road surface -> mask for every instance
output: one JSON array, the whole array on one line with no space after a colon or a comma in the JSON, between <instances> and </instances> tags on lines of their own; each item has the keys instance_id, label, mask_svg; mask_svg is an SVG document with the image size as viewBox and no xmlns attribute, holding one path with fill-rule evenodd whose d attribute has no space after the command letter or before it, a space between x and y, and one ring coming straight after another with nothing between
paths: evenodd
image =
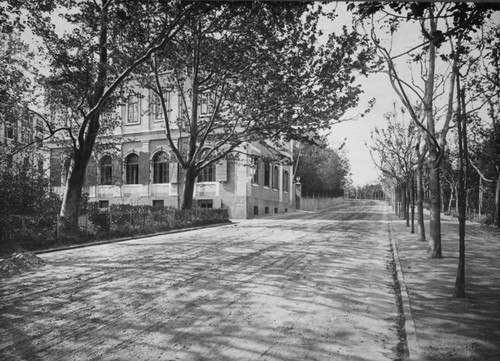
<instances>
[{"instance_id":1,"label":"road surface","mask_svg":"<svg viewBox=\"0 0 500 361\"><path fill-rule=\"evenodd\" d=\"M268 218L238 222L231 225L39 255L49 264L32 272L1 281L0 360L282 360L367 360L398 360L398 310L393 284L387 206L379 202L345 201L334 209L317 213L297 212Z\"/></svg>"}]
</instances>

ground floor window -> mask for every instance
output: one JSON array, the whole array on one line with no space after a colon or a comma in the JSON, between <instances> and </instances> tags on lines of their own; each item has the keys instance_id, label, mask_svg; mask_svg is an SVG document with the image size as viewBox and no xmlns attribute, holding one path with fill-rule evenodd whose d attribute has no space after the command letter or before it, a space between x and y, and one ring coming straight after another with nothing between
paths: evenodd
<instances>
[{"instance_id":1,"label":"ground floor window","mask_svg":"<svg viewBox=\"0 0 500 361\"><path fill-rule=\"evenodd\" d=\"M213 200L198 200L197 203L198 207L204 209L212 209L213 207Z\"/></svg>"},{"instance_id":2,"label":"ground floor window","mask_svg":"<svg viewBox=\"0 0 500 361\"><path fill-rule=\"evenodd\" d=\"M153 199L152 204L153 207L162 208L164 207L164 200L154 200Z\"/></svg>"},{"instance_id":3,"label":"ground floor window","mask_svg":"<svg viewBox=\"0 0 500 361\"><path fill-rule=\"evenodd\" d=\"M126 184L139 184L139 156L136 154L132 154L127 157L126 162Z\"/></svg>"},{"instance_id":4,"label":"ground floor window","mask_svg":"<svg viewBox=\"0 0 500 361\"><path fill-rule=\"evenodd\" d=\"M99 207L100 209L104 209L109 208L109 201L107 200L100 200L99 203Z\"/></svg>"}]
</instances>

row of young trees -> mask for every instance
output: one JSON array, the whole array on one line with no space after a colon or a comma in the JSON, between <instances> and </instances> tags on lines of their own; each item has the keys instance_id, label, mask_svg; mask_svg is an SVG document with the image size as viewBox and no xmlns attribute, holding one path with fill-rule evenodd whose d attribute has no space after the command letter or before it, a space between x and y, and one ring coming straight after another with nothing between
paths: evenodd
<instances>
[{"instance_id":1,"label":"row of young trees","mask_svg":"<svg viewBox=\"0 0 500 361\"><path fill-rule=\"evenodd\" d=\"M467 198L472 168L481 179L495 184L495 223L500 226L499 215L500 140L498 136L500 99L498 56L498 25L488 21L499 5L472 3L407 3L373 4L369 3L357 6L358 16L369 23L371 37L381 62L382 70L387 73L394 89L411 121L407 123L397 121L397 111L387 115L388 127L373 134L374 144L371 150L379 154L379 168L401 193L401 200L411 198L416 194L418 200L419 230L424 241L422 208L424 189L423 177L425 173L430 214L429 257L442 258L440 221L443 178L451 179L457 194L459 226L459 263L454 295L462 298L465 294L465 230ZM391 35L397 33L402 23L411 22L418 27L422 35L422 42L414 48L395 55L380 39L375 23L376 16L380 12L384 14L383 25ZM402 71L396 60L406 56L411 67ZM412 66L419 69L419 80L412 71ZM472 137L470 129L476 129Z\"/></svg>"},{"instance_id":2,"label":"row of young trees","mask_svg":"<svg viewBox=\"0 0 500 361\"><path fill-rule=\"evenodd\" d=\"M62 111L65 118L51 116L55 113L39 111L45 122L47 138L65 140L70 150L71 159L61 212L76 227L86 167L95 148L116 124L103 114L115 108L138 85L151 89L165 119L165 135L174 156L182 169L184 180L182 208L191 208L195 179L203 169L225 157L236 156L240 145L246 142L260 142L265 145L290 140L316 142L319 130L330 127L332 119L340 119L346 110L356 105L361 90L355 82L357 74L367 74L367 66L372 56L367 37L345 27L339 34L331 34L325 42L319 43L320 32L317 27L320 14L335 19L335 14L322 14L321 5L300 3L246 2L242 3L214 2L100 0L96 1L50 0L27 2L9 0L2 14L2 33L9 34L28 29L40 40L40 46L35 58L45 62L47 68L37 74L33 86L43 85L44 97L40 109ZM181 97L183 111L179 118L171 119L166 93L174 89ZM204 101L211 110L210 116L200 117L199 107Z\"/></svg>"}]
</instances>

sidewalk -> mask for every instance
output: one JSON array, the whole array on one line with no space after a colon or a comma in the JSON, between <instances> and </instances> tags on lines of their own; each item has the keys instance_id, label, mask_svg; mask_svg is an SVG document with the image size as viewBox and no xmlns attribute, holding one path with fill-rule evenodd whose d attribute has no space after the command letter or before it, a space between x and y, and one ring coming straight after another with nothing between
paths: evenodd
<instances>
[{"instance_id":1,"label":"sidewalk","mask_svg":"<svg viewBox=\"0 0 500 361\"><path fill-rule=\"evenodd\" d=\"M426 254L427 242L418 242L416 234L410 234L405 222L392 215L392 237L396 244L404 282L402 289L406 288L411 313L407 318L406 326L408 335L408 343L411 360L438 361L436 360L469 361L500 360L500 230L467 222L466 231L466 298L460 299L452 298L458 264L458 220L442 217L442 239L443 259L428 259ZM428 236L428 221L426 221L426 231Z\"/></svg>"}]
</instances>

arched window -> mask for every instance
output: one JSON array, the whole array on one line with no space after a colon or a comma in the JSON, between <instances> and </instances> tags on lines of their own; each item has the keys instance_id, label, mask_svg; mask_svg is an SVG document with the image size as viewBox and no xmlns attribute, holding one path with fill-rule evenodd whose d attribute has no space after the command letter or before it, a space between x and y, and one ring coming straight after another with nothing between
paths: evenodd
<instances>
[{"instance_id":1,"label":"arched window","mask_svg":"<svg viewBox=\"0 0 500 361\"><path fill-rule=\"evenodd\" d=\"M138 184L139 182L139 158L137 154L130 154L126 159L126 184Z\"/></svg>"},{"instance_id":2,"label":"arched window","mask_svg":"<svg viewBox=\"0 0 500 361\"><path fill-rule=\"evenodd\" d=\"M153 183L168 183L169 179L169 160L167 154L164 152L158 152L153 158Z\"/></svg>"},{"instance_id":3,"label":"arched window","mask_svg":"<svg viewBox=\"0 0 500 361\"><path fill-rule=\"evenodd\" d=\"M100 184L103 185L111 185L112 183L112 160L111 156L107 155L106 155L101 158L100 163Z\"/></svg>"},{"instance_id":4,"label":"arched window","mask_svg":"<svg viewBox=\"0 0 500 361\"><path fill-rule=\"evenodd\" d=\"M289 192L289 185L290 181L289 176L289 171L287 170L286 169L283 173L283 186L282 188L284 192Z\"/></svg>"}]
</instances>

